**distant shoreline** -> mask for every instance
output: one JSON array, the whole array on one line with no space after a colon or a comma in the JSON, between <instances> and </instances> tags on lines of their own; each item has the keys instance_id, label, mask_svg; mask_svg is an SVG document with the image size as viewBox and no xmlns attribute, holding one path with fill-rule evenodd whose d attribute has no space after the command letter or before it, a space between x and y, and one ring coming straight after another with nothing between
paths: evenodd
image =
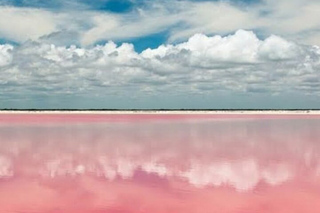
<instances>
[{"instance_id":1,"label":"distant shoreline","mask_svg":"<svg viewBox=\"0 0 320 213\"><path fill-rule=\"evenodd\" d=\"M320 114L320 110L66 110L68 109L62 110L35 110L0 110L0 114L23 114L27 113L38 114L310 114Z\"/></svg>"}]
</instances>

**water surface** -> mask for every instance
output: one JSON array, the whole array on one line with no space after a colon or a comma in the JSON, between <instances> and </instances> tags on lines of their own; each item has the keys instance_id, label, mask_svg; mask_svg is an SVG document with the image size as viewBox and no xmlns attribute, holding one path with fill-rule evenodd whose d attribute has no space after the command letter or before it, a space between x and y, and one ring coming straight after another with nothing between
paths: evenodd
<instances>
[{"instance_id":1,"label":"water surface","mask_svg":"<svg viewBox=\"0 0 320 213\"><path fill-rule=\"evenodd\" d=\"M304 115L189 115L185 114L177 115L133 115L117 114L111 115L71 114L0 114L0 213L7 213L162 213L296 213L320 212L320 116Z\"/></svg>"}]
</instances>

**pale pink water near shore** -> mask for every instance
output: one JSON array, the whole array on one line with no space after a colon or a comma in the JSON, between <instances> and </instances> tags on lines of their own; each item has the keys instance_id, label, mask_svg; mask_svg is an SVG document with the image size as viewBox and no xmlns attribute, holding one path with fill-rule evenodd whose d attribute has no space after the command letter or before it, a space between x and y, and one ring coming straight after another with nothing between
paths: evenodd
<instances>
[{"instance_id":1,"label":"pale pink water near shore","mask_svg":"<svg viewBox=\"0 0 320 213\"><path fill-rule=\"evenodd\" d=\"M0 213L226 213L316 213L320 211L320 117L316 115L239 115L151 114L80 114L0 114Z\"/></svg>"}]
</instances>

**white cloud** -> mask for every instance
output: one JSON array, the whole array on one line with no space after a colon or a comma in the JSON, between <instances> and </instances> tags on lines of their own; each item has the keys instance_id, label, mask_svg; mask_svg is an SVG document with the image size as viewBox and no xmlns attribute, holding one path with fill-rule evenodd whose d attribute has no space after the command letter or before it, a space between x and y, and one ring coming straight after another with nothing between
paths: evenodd
<instances>
[{"instance_id":1,"label":"white cloud","mask_svg":"<svg viewBox=\"0 0 320 213\"><path fill-rule=\"evenodd\" d=\"M292 42L287 41L280 37L272 35L268 38L260 45L259 50L259 55L263 58L265 58L271 60L281 60L298 58L301 53L302 55L302 48Z\"/></svg>"},{"instance_id":2,"label":"white cloud","mask_svg":"<svg viewBox=\"0 0 320 213\"><path fill-rule=\"evenodd\" d=\"M298 59L303 52L303 48L292 42L287 41L280 37L272 35L263 41L259 40L252 31L238 30L235 34L224 37L218 36L209 37L202 34L197 34L193 36L186 42L174 46L172 45L163 46L163 45L156 49L148 49L142 52L141 55L146 58L166 58L167 56L180 54L184 51L188 51L190 54L191 60L199 65L205 61L212 64L222 62L245 63L257 63L265 61L275 60Z\"/></svg>"},{"instance_id":3,"label":"white cloud","mask_svg":"<svg viewBox=\"0 0 320 213\"><path fill-rule=\"evenodd\" d=\"M264 35L276 34L289 39L297 40L299 43L320 45L319 40L314 36L320 29L320 25L317 21L320 17L320 3L316 0L296 0L292 1L288 0L265 0L254 4L235 4L230 1L216 1L212 2L204 1L197 2L193 1L154 1L146 2L142 7L134 9L128 13L116 14L103 11L98 11L88 10L84 7L75 6L73 10L69 7L64 10L57 10L55 11L43 9L8 7L0 6L0 36L12 41L22 42L29 39L36 40L42 37L49 37L58 44L61 40L61 36L54 39L50 35L58 33L73 32L66 35L68 41L73 42L76 36L76 42L84 46L93 44L98 41L128 39L145 36L164 31L168 31L169 38L169 42L178 41L183 41L193 35L198 33L209 34L227 34L232 33L239 29L251 29L258 30Z\"/></svg>"},{"instance_id":4,"label":"white cloud","mask_svg":"<svg viewBox=\"0 0 320 213\"><path fill-rule=\"evenodd\" d=\"M42 36L46 35L58 30L59 15L48 11L37 9L26 8L4 7L0 7L0 36L8 39L19 42L23 42L29 39L37 39Z\"/></svg>"},{"instance_id":5,"label":"white cloud","mask_svg":"<svg viewBox=\"0 0 320 213\"><path fill-rule=\"evenodd\" d=\"M260 42L254 33L240 30L233 35L226 37L216 36L212 37L208 37L202 34L197 34L191 37L187 42L180 44L176 46L167 46L166 50L162 47L152 50L149 49L141 53L143 56L148 57L148 55L154 56L165 57L166 55L179 53L183 50L189 50L195 58L208 59L219 61L246 62L255 62L256 58L257 50ZM158 51L160 54L159 56Z\"/></svg>"},{"instance_id":6,"label":"white cloud","mask_svg":"<svg viewBox=\"0 0 320 213\"><path fill-rule=\"evenodd\" d=\"M264 0L264 4L258 6L258 11L263 11L268 12L262 19L265 24L265 27L277 34L289 35L292 34L299 33L310 30L319 29L320 27L320 23L314 20L319 20L319 16L320 6L319 1L315 0L283 0L279 1L271 0Z\"/></svg>"},{"instance_id":7,"label":"white cloud","mask_svg":"<svg viewBox=\"0 0 320 213\"><path fill-rule=\"evenodd\" d=\"M90 29L86 32L83 35L81 39L81 43L85 45L88 45L100 40L110 39L110 34L113 34L116 29L121 25L120 21L115 17L110 15L106 15L98 14L97 15L92 17L92 20L94 24L94 27Z\"/></svg>"},{"instance_id":8,"label":"white cloud","mask_svg":"<svg viewBox=\"0 0 320 213\"><path fill-rule=\"evenodd\" d=\"M258 19L255 13L244 10L246 9L239 8L228 3L219 1L217 2L204 2L200 3L192 2L181 2L181 5L177 6L181 8L181 15L183 15L183 21L186 26L184 27L179 27L173 30L170 36L169 41L182 40L191 36L197 33L214 34L227 34L235 31L240 28L247 29L252 29L259 26Z\"/></svg>"},{"instance_id":9,"label":"white cloud","mask_svg":"<svg viewBox=\"0 0 320 213\"><path fill-rule=\"evenodd\" d=\"M309 32L313 33L320 30L320 24L315 20L319 20L320 16L320 3L316 0L264 0L259 3L245 6L241 5L232 4L232 1L226 2L189 2L186 7L182 7L181 15L183 15L183 21L186 26L177 28L172 31L170 38L171 41L186 39L196 33L215 34L224 34L231 33L241 28L244 29L256 29L260 31L265 35L275 34L283 36L290 39L295 39L301 43L310 44L310 45L315 44L320 45L317 41L307 39L305 33ZM180 4L186 4L184 1Z\"/></svg>"},{"instance_id":10,"label":"white cloud","mask_svg":"<svg viewBox=\"0 0 320 213\"><path fill-rule=\"evenodd\" d=\"M155 49L148 49L139 54L135 52L132 44L123 44L119 46L110 41L105 45L86 48L56 46L44 43L30 42L14 48L9 45L1 45L0 61L2 66L0 75L8 94L17 92L18 88L14 85L20 85L33 94L57 93L62 94L76 94L89 93L93 91L97 94L105 94L116 92L128 93L128 88L134 89L137 93L143 94L147 91L154 94L165 92L179 93L180 89L185 92L208 93L219 91L229 91L239 94L246 92L262 92L271 94L282 92L299 92L305 94L319 94L320 89L317 80L319 76L320 59L319 46L303 46L283 39L277 36L271 36L264 40L259 40L255 34L249 31L239 30L235 34L224 37L218 36L209 37L202 34L196 34L186 42L175 45L163 45Z\"/></svg>"},{"instance_id":11,"label":"white cloud","mask_svg":"<svg viewBox=\"0 0 320 213\"><path fill-rule=\"evenodd\" d=\"M160 5L158 7L154 6L149 10L145 10L141 9L128 14L121 16L112 14L102 13L104 14L96 13L90 17L92 21L93 27L82 34L81 40L81 44L86 45L92 44L97 41L104 40L117 40L135 38L152 34L160 32L165 30L169 27L174 25L183 20L182 14L171 14L167 9Z\"/></svg>"},{"instance_id":12,"label":"white cloud","mask_svg":"<svg viewBox=\"0 0 320 213\"><path fill-rule=\"evenodd\" d=\"M204 33L208 34L215 33L219 34L224 33L230 33L235 31L240 28L252 28L257 27L255 14L250 14L243 10L227 3L215 2L202 2L198 3L186 1L181 2L175 1L166 1L162 2L158 1L154 1L144 8L140 8L128 14L120 15L117 16L113 14L103 13L98 13L92 14L88 18L92 20L93 27L82 34L81 41L82 45L88 45L100 40L107 40L112 39L114 40L134 38L149 35L170 29L170 33L169 41L183 40L197 33Z\"/></svg>"},{"instance_id":13,"label":"white cloud","mask_svg":"<svg viewBox=\"0 0 320 213\"><path fill-rule=\"evenodd\" d=\"M0 67L3 66L10 64L12 59L12 56L10 52L12 51L13 47L14 46L8 45L0 45Z\"/></svg>"}]
</instances>

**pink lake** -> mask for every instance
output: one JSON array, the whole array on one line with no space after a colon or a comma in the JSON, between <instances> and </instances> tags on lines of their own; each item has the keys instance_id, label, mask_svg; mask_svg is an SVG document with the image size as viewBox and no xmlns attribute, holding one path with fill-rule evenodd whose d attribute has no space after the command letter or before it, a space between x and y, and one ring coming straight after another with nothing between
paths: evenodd
<instances>
[{"instance_id":1,"label":"pink lake","mask_svg":"<svg viewBox=\"0 0 320 213\"><path fill-rule=\"evenodd\" d=\"M9 114L0 114L0 213L316 213L320 212L320 116L309 114L302 115L232 114L71 114Z\"/></svg>"}]
</instances>

